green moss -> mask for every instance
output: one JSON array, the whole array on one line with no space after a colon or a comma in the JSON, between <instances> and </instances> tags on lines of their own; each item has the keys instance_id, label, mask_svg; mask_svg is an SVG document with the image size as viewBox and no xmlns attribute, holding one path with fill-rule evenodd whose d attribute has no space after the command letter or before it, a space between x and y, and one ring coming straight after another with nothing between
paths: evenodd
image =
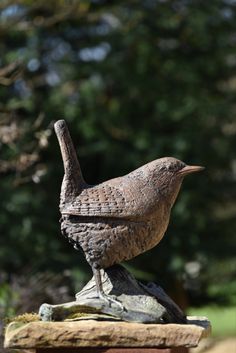
<instances>
[{"instance_id":1,"label":"green moss","mask_svg":"<svg viewBox=\"0 0 236 353\"><path fill-rule=\"evenodd\" d=\"M16 316L6 320L7 323L14 322L18 322L27 323L31 322L38 321L40 320L39 315L35 313L24 313L24 314Z\"/></svg>"},{"instance_id":2,"label":"green moss","mask_svg":"<svg viewBox=\"0 0 236 353\"><path fill-rule=\"evenodd\" d=\"M85 313L77 312L75 313L74 313L70 315L66 318L66 320L70 320L79 318L89 316L91 315L89 313Z\"/></svg>"},{"instance_id":3,"label":"green moss","mask_svg":"<svg viewBox=\"0 0 236 353\"><path fill-rule=\"evenodd\" d=\"M100 313L100 310L97 309L92 307L81 305L77 305L79 306L75 306L73 309L73 311L77 311L78 309L78 314L87 314L96 313L94 314Z\"/></svg>"}]
</instances>

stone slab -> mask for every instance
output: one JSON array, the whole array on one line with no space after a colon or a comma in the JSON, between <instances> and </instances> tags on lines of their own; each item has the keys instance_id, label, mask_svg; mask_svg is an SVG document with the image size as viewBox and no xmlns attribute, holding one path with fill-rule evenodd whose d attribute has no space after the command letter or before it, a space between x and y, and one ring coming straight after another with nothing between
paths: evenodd
<instances>
[{"instance_id":1,"label":"stone slab","mask_svg":"<svg viewBox=\"0 0 236 353\"><path fill-rule=\"evenodd\" d=\"M125 347L129 348L136 347L164 348L173 347L196 347L202 338L206 337L210 334L211 328L210 322L206 318L196 317L188 317L188 324L148 324L111 321L105 321L85 320L70 322L47 322L37 321L25 324L23 323L13 322L7 326L5 337L4 348L25 349L54 348L62 348L95 347L103 348L110 347Z\"/></svg>"},{"instance_id":2,"label":"stone slab","mask_svg":"<svg viewBox=\"0 0 236 353\"><path fill-rule=\"evenodd\" d=\"M130 348L84 348L78 347L80 348L50 348L46 349L42 348L39 348L35 350L30 350L27 352L34 353L87 353L189 353L189 349L185 347L163 348L134 348L136 347ZM26 352L26 350L23 351Z\"/></svg>"}]
</instances>

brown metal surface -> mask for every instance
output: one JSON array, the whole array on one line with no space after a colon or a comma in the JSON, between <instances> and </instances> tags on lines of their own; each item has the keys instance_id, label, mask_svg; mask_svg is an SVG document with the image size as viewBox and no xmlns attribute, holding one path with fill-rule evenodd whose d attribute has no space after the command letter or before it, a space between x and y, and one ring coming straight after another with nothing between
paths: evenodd
<instances>
[{"instance_id":1,"label":"brown metal surface","mask_svg":"<svg viewBox=\"0 0 236 353\"><path fill-rule=\"evenodd\" d=\"M68 129L64 120L59 120L55 125L55 129L60 145L65 172L61 190L60 210L62 215L61 224L61 231L75 247L82 249L89 264L96 270L106 268L132 258L152 248L160 242L168 226L171 209L176 199L185 175L201 170L202 167L188 166L183 162L171 157L157 159L145 165L122 177L115 178L94 186L88 185L84 180Z\"/></svg>"}]
</instances>

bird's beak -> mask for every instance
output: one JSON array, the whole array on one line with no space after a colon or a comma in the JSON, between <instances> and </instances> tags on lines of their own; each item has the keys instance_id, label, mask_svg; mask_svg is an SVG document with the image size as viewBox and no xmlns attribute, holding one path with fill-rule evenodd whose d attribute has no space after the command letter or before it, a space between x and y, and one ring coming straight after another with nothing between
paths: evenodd
<instances>
[{"instance_id":1,"label":"bird's beak","mask_svg":"<svg viewBox=\"0 0 236 353\"><path fill-rule=\"evenodd\" d=\"M184 176L188 174L201 171L205 169L204 167L200 166L192 166L187 165L179 171L177 173L178 175L182 175Z\"/></svg>"}]
</instances>

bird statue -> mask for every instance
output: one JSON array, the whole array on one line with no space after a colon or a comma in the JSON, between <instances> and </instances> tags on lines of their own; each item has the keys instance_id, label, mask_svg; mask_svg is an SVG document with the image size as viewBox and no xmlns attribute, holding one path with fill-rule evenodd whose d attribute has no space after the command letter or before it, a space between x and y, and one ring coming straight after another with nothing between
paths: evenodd
<instances>
[{"instance_id":1,"label":"bird statue","mask_svg":"<svg viewBox=\"0 0 236 353\"><path fill-rule=\"evenodd\" d=\"M114 301L103 290L100 270L133 258L157 245L165 234L169 221L171 209L178 195L184 176L200 171L205 168L198 166L190 166L179 160L171 157L160 158L146 164L126 175L109 180L96 185L89 185L85 182L67 126L64 120L60 120L55 123L55 130L60 146L64 167L64 176L61 188L60 202L61 222L61 233L78 249L82 249L87 261L91 267L94 275L98 297L107 301Z\"/></svg>"}]
</instances>

